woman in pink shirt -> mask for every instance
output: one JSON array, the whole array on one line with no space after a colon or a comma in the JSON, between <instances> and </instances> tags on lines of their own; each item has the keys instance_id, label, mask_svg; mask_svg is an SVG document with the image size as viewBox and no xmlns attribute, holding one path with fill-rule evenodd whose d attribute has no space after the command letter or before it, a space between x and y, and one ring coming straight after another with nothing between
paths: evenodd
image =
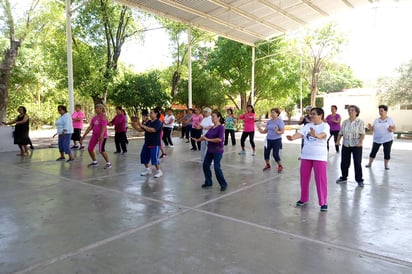
<instances>
[{"instance_id":1,"label":"woman in pink shirt","mask_svg":"<svg viewBox=\"0 0 412 274\"><path fill-rule=\"evenodd\" d=\"M80 149L84 149L84 147L80 141L81 137L81 131L83 127L83 123L85 115L84 114L81 110L81 105L76 103L75 108L75 112L73 112L71 116L72 118L72 122L74 130L73 134L72 135L71 140L73 140L74 145L70 148L73 149L78 149L79 147L77 143L78 141L80 144Z\"/></svg>"},{"instance_id":2,"label":"woman in pink shirt","mask_svg":"<svg viewBox=\"0 0 412 274\"><path fill-rule=\"evenodd\" d=\"M126 118L124 114L123 115L122 107L117 105L116 110L117 115L110 121L109 126L114 126L115 130L115 145L116 149L115 154L117 154L122 153L123 155L127 153L127 149L126 140L127 140L126 133Z\"/></svg>"},{"instance_id":3,"label":"woman in pink shirt","mask_svg":"<svg viewBox=\"0 0 412 274\"><path fill-rule=\"evenodd\" d=\"M92 161L87 167L96 167L99 165L96 159L96 155L94 151L95 146L98 144L99 151L103 157L106 162L104 169L108 169L112 167L107 154L105 150L105 146L108 135L107 131L108 119L105 113L105 108L103 104L96 104L95 109L96 115L92 119L89 126L86 130L80 142L83 143L83 141L89 132L92 131L92 135L89 141L88 147L88 151Z\"/></svg>"},{"instance_id":4,"label":"woman in pink shirt","mask_svg":"<svg viewBox=\"0 0 412 274\"><path fill-rule=\"evenodd\" d=\"M239 116L238 119L243 120L244 120L244 129L241 136L241 147L242 149L240 153L239 151L239 155L244 155L246 154L245 147L245 141L247 137L249 137L249 141L251 145L253 152L252 151L252 156L256 156L255 149L254 136L255 130L255 126L254 124L255 120L255 116L254 109L252 105L248 105L247 107L247 111L246 113Z\"/></svg>"},{"instance_id":5,"label":"woman in pink shirt","mask_svg":"<svg viewBox=\"0 0 412 274\"><path fill-rule=\"evenodd\" d=\"M202 133L202 128L200 125L201 121L203 120L203 116L200 112L200 110L199 108L195 108L194 113L191 118L192 123L191 136L191 142L192 146L191 150L194 151L201 150L201 143L200 141L196 141L193 139L198 139L201 137Z\"/></svg>"}]
</instances>

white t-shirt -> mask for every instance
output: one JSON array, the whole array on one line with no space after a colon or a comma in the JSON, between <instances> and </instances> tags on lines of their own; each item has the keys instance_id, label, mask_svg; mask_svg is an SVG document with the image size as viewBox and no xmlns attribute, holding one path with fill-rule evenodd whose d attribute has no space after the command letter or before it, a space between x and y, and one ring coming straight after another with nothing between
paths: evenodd
<instances>
[{"instance_id":1,"label":"white t-shirt","mask_svg":"<svg viewBox=\"0 0 412 274\"><path fill-rule=\"evenodd\" d=\"M210 115L206 117L203 117L203 118L200 124L202 127L202 135L205 135L207 132L209 130L205 128L213 127L214 125L214 123L212 121L212 116Z\"/></svg>"},{"instance_id":2,"label":"white t-shirt","mask_svg":"<svg viewBox=\"0 0 412 274\"><path fill-rule=\"evenodd\" d=\"M389 126L393 126L395 125L393 120L389 117L385 118L387 119L382 120L381 118L377 118L374 122L373 127L373 142L380 144L382 144L393 140L393 132L389 132L388 129Z\"/></svg>"},{"instance_id":3,"label":"white t-shirt","mask_svg":"<svg viewBox=\"0 0 412 274\"><path fill-rule=\"evenodd\" d=\"M328 124L324 122L318 125L316 125L312 122L303 126L298 132L303 135L304 140L304 144L301 155L301 159L314 160L323 161L327 161L328 156L327 145L327 137L323 139L313 138L315 137L310 136L310 129L314 127L316 134L324 133L329 134L329 130L330 128Z\"/></svg>"},{"instance_id":4,"label":"white t-shirt","mask_svg":"<svg viewBox=\"0 0 412 274\"><path fill-rule=\"evenodd\" d=\"M163 127L169 128L173 128L174 126L174 122L173 122L169 124L168 124L173 118L173 121L175 121L175 117L172 113L172 115L166 115L165 118Z\"/></svg>"}]
</instances>

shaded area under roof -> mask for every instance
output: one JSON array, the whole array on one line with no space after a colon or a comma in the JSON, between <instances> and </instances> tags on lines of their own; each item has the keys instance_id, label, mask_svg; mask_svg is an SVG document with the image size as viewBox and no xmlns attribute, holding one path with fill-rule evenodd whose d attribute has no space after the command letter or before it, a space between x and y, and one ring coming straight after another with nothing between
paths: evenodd
<instances>
[{"instance_id":1,"label":"shaded area under roof","mask_svg":"<svg viewBox=\"0 0 412 274\"><path fill-rule=\"evenodd\" d=\"M115 1L144 11L155 15L160 16L192 26L248 45L254 45L260 41L264 41L277 36L295 31L307 25L335 14L357 8L368 7L373 7L376 3L391 2L397 2L394 0L115 0Z\"/></svg>"}]
</instances>

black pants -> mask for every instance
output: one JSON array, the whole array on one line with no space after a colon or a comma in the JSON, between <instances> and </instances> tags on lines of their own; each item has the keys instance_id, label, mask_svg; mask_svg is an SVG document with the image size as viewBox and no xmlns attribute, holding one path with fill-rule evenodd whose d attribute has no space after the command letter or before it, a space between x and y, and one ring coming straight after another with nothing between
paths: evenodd
<instances>
[{"instance_id":1,"label":"black pants","mask_svg":"<svg viewBox=\"0 0 412 274\"><path fill-rule=\"evenodd\" d=\"M254 133L256 132L252 131L254 132L242 132L241 138L240 142L241 140L241 146L243 150L245 146L245 141L248 136L249 136L249 141L251 145L251 146L254 150L255 146L254 139Z\"/></svg>"},{"instance_id":2,"label":"black pants","mask_svg":"<svg viewBox=\"0 0 412 274\"><path fill-rule=\"evenodd\" d=\"M192 128L191 133L191 137L194 138L200 138L202 133L202 129L200 129ZM197 142L192 139L191 141L192 147L192 149L201 151L201 142Z\"/></svg>"},{"instance_id":3,"label":"black pants","mask_svg":"<svg viewBox=\"0 0 412 274\"><path fill-rule=\"evenodd\" d=\"M172 143L171 135L173 128L164 127L163 130L163 135L162 139L165 145L168 146L169 144L173 146L173 141Z\"/></svg>"},{"instance_id":4,"label":"black pants","mask_svg":"<svg viewBox=\"0 0 412 274\"><path fill-rule=\"evenodd\" d=\"M361 167L362 156L362 152L363 148L361 147L350 147L342 146L341 159L341 168L342 176L341 174L342 179L347 179L349 167L350 167L351 158L351 154L352 154L355 174L355 178L356 182L363 182L362 165Z\"/></svg>"},{"instance_id":5,"label":"black pants","mask_svg":"<svg viewBox=\"0 0 412 274\"><path fill-rule=\"evenodd\" d=\"M339 152L339 146L337 145L336 144L339 132L340 131L330 131L330 135L327 141L327 148L329 152L329 140L333 137L335 145L335 148L336 152Z\"/></svg>"},{"instance_id":6,"label":"black pants","mask_svg":"<svg viewBox=\"0 0 412 274\"><path fill-rule=\"evenodd\" d=\"M391 139L391 141L384 143L383 144L384 159L386 160L390 160L390 156L391 148L393 142ZM375 158L377 153L379 149L382 144L380 144L373 142L373 146L371 151L370 154L370 158Z\"/></svg>"},{"instance_id":7,"label":"black pants","mask_svg":"<svg viewBox=\"0 0 412 274\"><path fill-rule=\"evenodd\" d=\"M235 130L231 129L225 129L225 136L224 145L227 145L229 140L228 139L228 138L230 134L231 141L233 146L236 145L235 132Z\"/></svg>"},{"instance_id":8,"label":"black pants","mask_svg":"<svg viewBox=\"0 0 412 274\"><path fill-rule=\"evenodd\" d=\"M116 132L115 135L115 140L116 152L121 152L121 149L123 152L127 152L127 147L126 142L127 138L126 136L126 132Z\"/></svg>"}]
</instances>

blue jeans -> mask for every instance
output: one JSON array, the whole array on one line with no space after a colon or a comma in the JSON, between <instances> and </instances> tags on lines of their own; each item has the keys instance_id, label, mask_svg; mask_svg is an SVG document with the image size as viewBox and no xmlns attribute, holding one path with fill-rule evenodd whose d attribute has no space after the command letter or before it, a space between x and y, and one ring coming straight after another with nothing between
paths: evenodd
<instances>
[{"instance_id":1,"label":"blue jeans","mask_svg":"<svg viewBox=\"0 0 412 274\"><path fill-rule=\"evenodd\" d=\"M70 143L71 138L72 134L67 134L67 133L63 135L58 134L58 142L59 152L63 152L68 155L70 155L71 154Z\"/></svg>"},{"instance_id":2,"label":"blue jeans","mask_svg":"<svg viewBox=\"0 0 412 274\"><path fill-rule=\"evenodd\" d=\"M223 153L211 153L207 152L203 163L203 168L205 179L205 184L209 186L213 185L212 184L212 175L210 167L213 160L214 164L214 168L216 177L221 187L226 187L227 183L222 172L220 163L223 155Z\"/></svg>"}]
</instances>

